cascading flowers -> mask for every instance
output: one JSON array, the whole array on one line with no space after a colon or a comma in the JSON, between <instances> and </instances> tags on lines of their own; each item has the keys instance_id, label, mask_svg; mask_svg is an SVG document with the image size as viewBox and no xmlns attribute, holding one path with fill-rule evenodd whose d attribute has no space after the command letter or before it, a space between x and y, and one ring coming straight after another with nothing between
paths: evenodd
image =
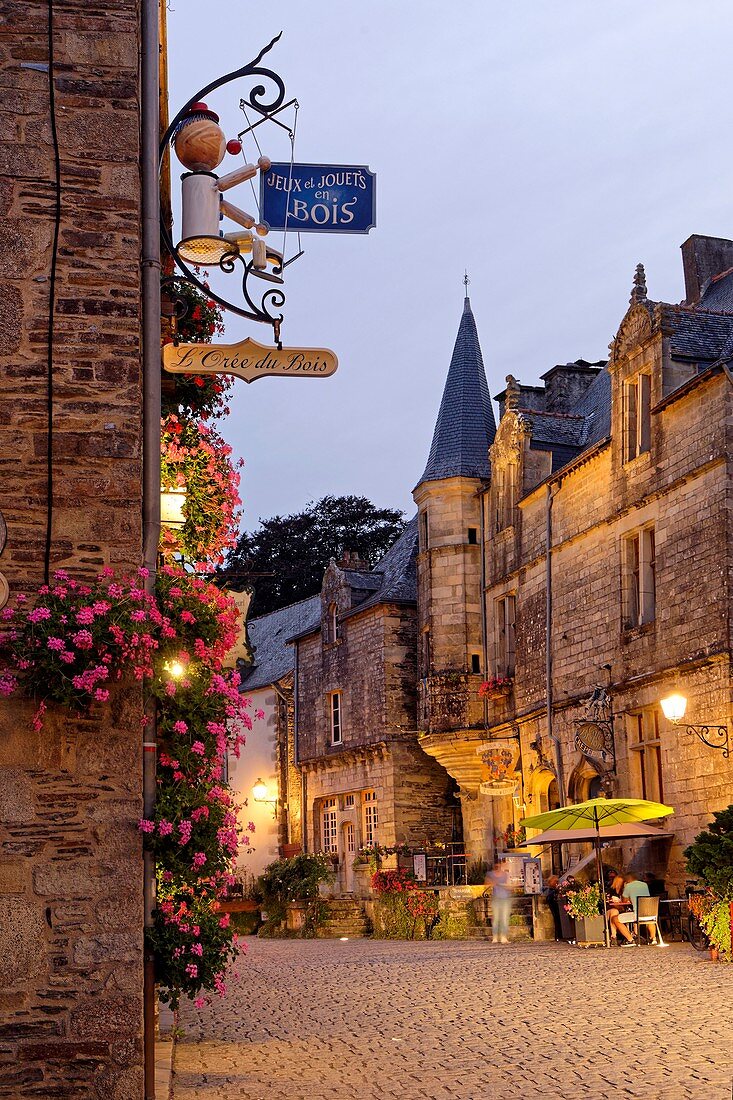
<instances>
[{"instance_id":1,"label":"cascading flowers","mask_svg":"<svg viewBox=\"0 0 733 1100\"><path fill-rule=\"evenodd\" d=\"M238 491L240 476L230 458L232 449L213 428L200 421L190 420L171 413L162 423L161 448L161 485L163 489L186 489L186 499L183 508L185 522L182 528L163 527L161 547L167 559L177 553L203 571L211 571L224 560L225 552L236 544L239 524L241 499Z\"/></svg>"}]
</instances>

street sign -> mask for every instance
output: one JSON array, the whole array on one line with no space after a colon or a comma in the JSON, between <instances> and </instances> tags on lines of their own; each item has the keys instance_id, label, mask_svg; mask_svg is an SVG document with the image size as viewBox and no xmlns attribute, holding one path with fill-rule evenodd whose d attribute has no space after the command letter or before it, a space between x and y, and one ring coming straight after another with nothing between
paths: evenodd
<instances>
[{"instance_id":1,"label":"street sign","mask_svg":"<svg viewBox=\"0 0 733 1100\"><path fill-rule=\"evenodd\" d=\"M264 346L248 337L236 344L204 344L194 343L168 344L163 349L163 365L168 372L200 375L209 374L231 374L249 383L259 378L268 376L324 378L332 375L337 371L338 361L336 356L331 350L320 348L275 348Z\"/></svg>"},{"instance_id":2,"label":"street sign","mask_svg":"<svg viewBox=\"0 0 733 1100\"><path fill-rule=\"evenodd\" d=\"M272 230L282 230L286 228L302 232L365 234L376 224L376 175L364 166L307 164L292 164L285 162L274 162L269 170L260 175L260 218Z\"/></svg>"}]
</instances>

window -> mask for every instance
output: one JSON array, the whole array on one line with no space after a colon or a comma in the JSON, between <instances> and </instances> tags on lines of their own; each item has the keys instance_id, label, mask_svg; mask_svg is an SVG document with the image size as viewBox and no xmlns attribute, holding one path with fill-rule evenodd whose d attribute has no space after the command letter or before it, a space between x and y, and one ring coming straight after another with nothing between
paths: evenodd
<instances>
[{"instance_id":1,"label":"window","mask_svg":"<svg viewBox=\"0 0 733 1100\"><path fill-rule=\"evenodd\" d=\"M431 640L429 626L422 631L422 672L423 676L429 676L431 671Z\"/></svg>"},{"instance_id":2,"label":"window","mask_svg":"<svg viewBox=\"0 0 733 1100\"><path fill-rule=\"evenodd\" d=\"M630 766L632 783L639 798L663 803L664 797L658 711L654 708L646 708L640 712L627 715L627 727L629 736Z\"/></svg>"},{"instance_id":3,"label":"window","mask_svg":"<svg viewBox=\"0 0 733 1100\"><path fill-rule=\"evenodd\" d=\"M345 807L348 808L354 807L355 803L355 796L352 792L352 794L346 794L344 802L345 802Z\"/></svg>"},{"instance_id":4,"label":"window","mask_svg":"<svg viewBox=\"0 0 733 1100\"><path fill-rule=\"evenodd\" d=\"M495 600L496 676L513 676L515 667L515 619L516 599L515 595L508 595Z\"/></svg>"},{"instance_id":5,"label":"window","mask_svg":"<svg viewBox=\"0 0 733 1100\"><path fill-rule=\"evenodd\" d=\"M471 655L471 674L481 674L481 659L479 654L473 653Z\"/></svg>"},{"instance_id":6,"label":"window","mask_svg":"<svg viewBox=\"0 0 733 1100\"><path fill-rule=\"evenodd\" d=\"M624 629L632 629L655 620L656 588L655 531L654 526L648 526L623 539L623 596L624 602L623 621Z\"/></svg>"},{"instance_id":7,"label":"window","mask_svg":"<svg viewBox=\"0 0 733 1100\"><path fill-rule=\"evenodd\" d=\"M345 851L350 854L355 854L355 831L353 822L347 822L344 831Z\"/></svg>"},{"instance_id":8,"label":"window","mask_svg":"<svg viewBox=\"0 0 733 1100\"><path fill-rule=\"evenodd\" d=\"M497 471L495 482L496 529L500 530L514 524L514 515L517 499L517 463L509 463Z\"/></svg>"},{"instance_id":9,"label":"window","mask_svg":"<svg viewBox=\"0 0 733 1100\"><path fill-rule=\"evenodd\" d=\"M632 380L624 383L623 398L624 440L624 462L628 462L650 449L651 424L650 417L651 395L651 376L647 374L639 374Z\"/></svg>"},{"instance_id":10,"label":"window","mask_svg":"<svg viewBox=\"0 0 733 1100\"><path fill-rule=\"evenodd\" d=\"M420 549L423 551L427 550L429 546L429 527L428 512L427 509L420 513L420 523L419 527L420 531Z\"/></svg>"},{"instance_id":11,"label":"window","mask_svg":"<svg viewBox=\"0 0 733 1100\"><path fill-rule=\"evenodd\" d=\"M377 798L375 791L365 791L363 795L364 817L364 835L365 845L370 846L377 843L377 829L378 821Z\"/></svg>"},{"instance_id":12,"label":"window","mask_svg":"<svg viewBox=\"0 0 733 1100\"><path fill-rule=\"evenodd\" d=\"M478 532L477 528L471 527L468 530L467 535L468 545L478 545Z\"/></svg>"},{"instance_id":13,"label":"window","mask_svg":"<svg viewBox=\"0 0 733 1100\"><path fill-rule=\"evenodd\" d=\"M338 848L337 839L337 818L336 799L328 799L323 801L321 814L322 826L323 850L326 853L337 852Z\"/></svg>"},{"instance_id":14,"label":"window","mask_svg":"<svg viewBox=\"0 0 733 1100\"><path fill-rule=\"evenodd\" d=\"M338 616L338 608L336 603L332 602L329 606L328 610L327 631L327 638L329 643L335 643L340 637L340 626Z\"/></svg>"},{"instance_id":15,"label":"window","mask_svg":"<svg viewBox=\"0 0 733 1100\"><path fill-rule=\"evenodd\" d=\"M341 692L334 692L329 695L330 721L330 741L332 745L342 744L342 737Z\"/></svg>"}]
</instances>

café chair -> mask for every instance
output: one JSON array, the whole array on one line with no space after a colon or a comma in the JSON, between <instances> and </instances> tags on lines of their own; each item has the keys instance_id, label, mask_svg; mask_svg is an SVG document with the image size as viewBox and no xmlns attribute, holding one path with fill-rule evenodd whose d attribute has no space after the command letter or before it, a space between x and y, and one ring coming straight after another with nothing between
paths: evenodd
<instances>
[{"instance_id":1,"label":"caf\u00e9 chair","mask_svg":"<svg viewBox=\"0 0 733 1100\"><path fill-rule=\"evenodd\" d=\"M663 947L669 946L663 940L658 921L659 897L649 897L641 896L636 899L636 919L633 925L637 944L639 944L641 927L645 925L650 938L648 942ZM652 927L655 935L652 939Z\"/></svg>"}]
</instances>

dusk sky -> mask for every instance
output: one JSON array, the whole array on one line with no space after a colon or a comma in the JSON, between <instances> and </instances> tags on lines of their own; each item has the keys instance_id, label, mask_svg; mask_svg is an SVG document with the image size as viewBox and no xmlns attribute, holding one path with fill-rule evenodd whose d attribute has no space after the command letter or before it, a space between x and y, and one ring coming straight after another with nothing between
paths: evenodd
<instances>
[{"instance_id":1,"label":"dusk sky","mask_svg":"<svg viewBox=\"0 0 733 1100\"><path fill-rule=\"evenodd\" d=\"M326 494L363 494L379 505L412 509L411 491L424 467L462 307L464 268L492 395L502 391L508 372L529 384L557 362L602 359L627 307L635 265L644 262L650 298L675 302L684 297L679 245L692 233L733 237L730 43L732 18L729 0L617 0L611 5L581 0L539 0L510 4L481 0L437 4L433 0L270 2L172 0L168 11L171 115L202 85L250 60L281 29L284 35L264 63L277 70L300 105L296 153L297 161L367 165L377 173L377 225L368 236L304 235L305 256L288 268L283 342L289 346L328 346L339 356L339 372L329 380L264 379L237 386L223 433L243 460L244 527L255 528L258 517L293 511ZM248 90L241 81L208 97L229 138L244 126L238 98ZM250 336L270 344L270 328L228 315L226 341ZM274 159L288 159L287 139L267 124L258 131L263 150ZM251 196L242 187L227 197L251 208ZM227 156L220 173L240 163Z\"/></svg>"}]
</instances>

